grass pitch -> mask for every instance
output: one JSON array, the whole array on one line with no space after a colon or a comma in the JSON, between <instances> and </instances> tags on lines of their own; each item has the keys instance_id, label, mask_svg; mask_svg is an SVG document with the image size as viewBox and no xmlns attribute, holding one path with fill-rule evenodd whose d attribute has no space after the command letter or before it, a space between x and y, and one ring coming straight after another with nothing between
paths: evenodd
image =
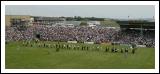
<instances>
[{"instance_id":1,"label":"grass pitch","mask_svg":"<svg viewBox=\"0 0 160 74\"><path fill-rule=\"evenodd\" d=\"M56 50L54 47L50 48L42 47L38 47L37 45L33 45L33 47L27 46L22 46L22 42L9 42L9 43L5 45L5 65L6 69L154 69L155 65L155 49L153 48L138 48L135 54L130 53L130 50L126 57L124 53L120 53L119 51L115 53L110 52L112 51L106 52L105 53L105 49L106 45L88 44L83 44L79 43L75 44L68 44L71 45L75 45L84 46L84 45L89 47L89 50L84 50L78 49L80 50L74 49L60 49L59 53L58 51L57 53ZM96 47L99 46L101 47L99 51L94 50L95 46ZM46 42L44 43L57 44L56 42L55 42ZM114 46L117 48L121 48L126 46ZM63 42L62 42L59 44L67 44ZM108 45L108 47L113 47L112 45Z\"/></svg>"}]
</instances>

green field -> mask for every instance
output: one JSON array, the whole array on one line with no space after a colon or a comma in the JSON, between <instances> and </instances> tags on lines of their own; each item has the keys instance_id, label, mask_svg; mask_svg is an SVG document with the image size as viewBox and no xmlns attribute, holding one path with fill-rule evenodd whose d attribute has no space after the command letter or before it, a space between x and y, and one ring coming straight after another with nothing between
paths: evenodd
<instances>
[{"instance_id":1,"label":"green field","mask_svg":"<svg viewBox=\"0 0 160 74\"><path fill-rule=\"evenodd\" d=\"M9 42L9 43L5 45L5 68L8 69L154 69L155 63L155 52L154 48L138 48L135 54L133 54L129 52L126 57L124 53L117 52L115 53L108 51L110 52L105 52L105 49L106 45L86 44L79 44L81 43L75 44L68 44L71 45L75 45L84 46L84 45L89 47L89 50L67 49L60 49L59 53L58 51L57 53L56 50L53 46L53 48L39 47L37 45L33 45L33 47L27 46L22 46L22 42ZM96 47L98 46L102 47L99 51L95 50L95 46ZM56 42L46 42L44 43L56 44ZM115 46L118 48L124 47L126 46ZM114 46L108 45L108 47L112 47ZM65 43L59 43L62 44L67 44Z\"/></svg>"}]
</instances>

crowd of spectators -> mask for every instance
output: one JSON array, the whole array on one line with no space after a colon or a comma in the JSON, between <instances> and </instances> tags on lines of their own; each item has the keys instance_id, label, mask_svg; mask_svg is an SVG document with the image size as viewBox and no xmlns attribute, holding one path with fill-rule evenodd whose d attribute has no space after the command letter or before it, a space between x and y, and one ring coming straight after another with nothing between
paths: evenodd
<instances>
[{"instance_id":1,"label":"crowd of spectators","mask_svg":"<svg viewBox=\"0 0 160 74\"><path fill-rule=\"evenodd\" d=\"M37 25L35 26L31 26L27 28L24 30L19 30L15 27L6 27L5 35L6 37L6 41L11 41L28 40L33 40L38 37L37 36L37 35L41 36L39 38L39 40L50 41L69 41L88 42L102 43L113 42L118 42L122 43L127 44L132 42L133 43L145 45L149 47L154 47L154 42L155 44L154 38L154 34L149 31L144 31L143 36L140 35L140 32L138 32L135 30L125 30L123 31L118 29L103 27L93 27L95 28L89 27L65 27L49 26L41 25Z\"/></svg>"},{"instance_id":2,"label":"crowd of spectators","mask_svg":"<svg viewBox=\"0 0 160 74\"><path fill-rule=\"evenodd\" d=\"M143 30L143 34L140 30L122 30L124 31L119 31L119 32L116 38L115 37L115 41L117 41L124 44L133 43L140 45L146 45L148 47L154 47L155 43L155 40L154 31L148 30Z\"/></svg>"}]
</instances>

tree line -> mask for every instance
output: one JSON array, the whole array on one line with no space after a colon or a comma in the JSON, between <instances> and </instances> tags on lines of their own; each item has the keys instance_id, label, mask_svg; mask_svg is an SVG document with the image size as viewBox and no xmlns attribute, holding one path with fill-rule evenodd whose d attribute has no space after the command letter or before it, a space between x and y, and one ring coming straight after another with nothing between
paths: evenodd
<instances>
[{"instance_id":1,"label":"tree line","mask_svg":"<svg viewBox=\"0 0 160 74\"><path fill-rule=\"evenodd\" d=\"M66 21L104 21L105 19L106 18L102 18L92 17L83 17L79 16L69 17L63 17L62 15L62 18L66 18Z\"/></svg>"}]
</instances>

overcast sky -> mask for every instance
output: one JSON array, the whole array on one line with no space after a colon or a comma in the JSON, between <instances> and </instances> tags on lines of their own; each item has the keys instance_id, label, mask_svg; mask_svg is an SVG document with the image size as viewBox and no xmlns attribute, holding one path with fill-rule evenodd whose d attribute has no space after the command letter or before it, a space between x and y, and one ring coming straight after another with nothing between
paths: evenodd
<instances>
[{"instance_id":1,"label":"overcast sky","mask_svg":"<svg viewBox=\"0 0 160 74\"><path fill-rule=\"evenodd\" d=\"M150 5L6 5L5 10L5 14L8 15L24 15L41 16L76 16L89 17L94 16L92 17L96 17L113 18L128 18L126 17L130 16L130 18L152 18L155 14L155 10L154 6Z\"/></svg>"}]
</instances>

